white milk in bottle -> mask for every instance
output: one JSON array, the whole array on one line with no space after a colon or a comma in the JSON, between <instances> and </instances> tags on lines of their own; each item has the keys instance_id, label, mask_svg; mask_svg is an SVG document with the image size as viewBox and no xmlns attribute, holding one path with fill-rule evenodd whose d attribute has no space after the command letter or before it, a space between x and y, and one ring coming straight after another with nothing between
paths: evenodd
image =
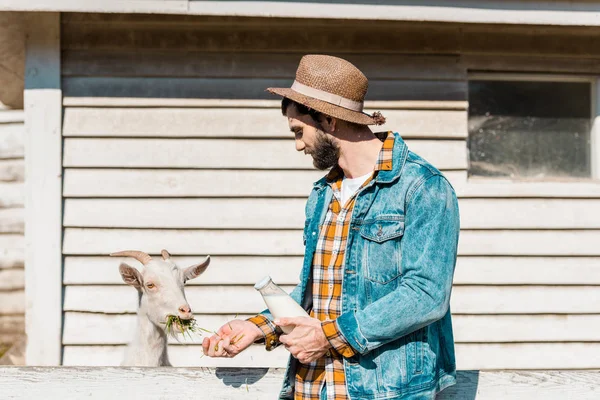
<instances>
[{"instance_id":1,"label":"white milk in bottle","mask_svg":"<svg viewBox=\"0 0 600 400\"><path fill-rule=\"evenodd\" d=\"M269 310L275 319L281 318L302 317L309 317L308 313L290 296L286 292L273 282L270 276L267 276L260 281L254 286L261 294ZM289 334L293 329L292 325L285 327L281 327L284 333Z\"/></svg>"}]
</instances>

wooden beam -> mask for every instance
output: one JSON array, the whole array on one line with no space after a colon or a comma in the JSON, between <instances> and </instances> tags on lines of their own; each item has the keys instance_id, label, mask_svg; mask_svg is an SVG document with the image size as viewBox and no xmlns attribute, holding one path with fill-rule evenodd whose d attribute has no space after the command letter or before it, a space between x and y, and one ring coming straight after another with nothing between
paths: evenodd
<instances>
[{"instance_id":1,"label":"wooden beam","mask_svg":"<svg viewBox=\"0 0 600 400\"><path fill-rule=\"evenodd\" d=\"M60 69L60 15L56 13L34 13L29 16L26 49L25 101L26 153L26 174L27 178L26 201L26 289L27 343L26 362L30 365L59 365L61 361L62 305L62 258L61 254L62 198L62 139L61 135L62 101Z\"/></svg>"},{"instance_id":2,"label":"wooden beam","mask_svg":"<svg viewBox=\"0 0 600 400\"><path fill-rule=\"evenodd\" d=\"M163 137L174 138L178 137L249 138L291 138L287 120L282 115L278 107L273 109L257 108L177 108L107 108L68 107L65 111L63 135L69 137ZM403 138L450 139L462 139L467 137L467 112L450 110L401 110L389 109L382 111L387 120L386 125L378 126L376 130L382 132L390 130L399 133ZM369 114L378 109L365 110Z\"/></svg>"},{"instance_id":3,"label":"wooden beam","mask_svg":"<svg viewBox=\"0 0 600 400\"><path fill-rule=\"evenodd\" d=\"M216 229L210 230L188 229L184 230L168 229L113 229L91 228L66 228L64 234L64 244L63 251L65 255L105 255L118 250L130 248L143 250L157 254L163 248L169 248L174 254L183 255L268 255L281 256L304 255L304 249L301 230L230 230ZM481 256L600 256L598 244L600 240L600 230L462 230L458 250L459 255Z\"/></svg>"},{"instance_id":4,"label":"wooden beam","mask_svg":"<svg viewBox=\"0 0 600 400\"><path fill-rule=\"evenodd\" d=\"M502 286L458 285L453 288L451 303L452 312L458 314L600 314L600 291L598 286L532 286L528 285L516 286ZM254 314L266 308L260 294L250 285L208 286L190 286L186 288L186 295L193 309L198 313L217 314L227 313ZM108 313L135 313L139 307L136 289L123 285L107 285L103 286L91 285L66 286L64 310L69 311ZM285 290L291 290L294 286L283 285Z\"/></svg>"},{"instance_id":5,"label":"wooden beam","mask_svg":"<svg viewBox=\"0 0 600 400\"><path fill-rule=\"evenodd\" d=\"M24 182L24 160L0 160L0 182Z\"/></svg>"},{"instance_id":6,"label":"wooden beam","mask_svg":"<svg viewBox=\"0 0 600 400\"><path fill-rule=\"evenodd\" d=\"M63 223L65 227L145 228L200 229L300 229L304 227L305 218L304 211L306 199L302 198L284 199L270 198L162 199L66 199L64 206L64 216ZM600 229L600 202L594 199L474 199L464 198L459 200L461 229ZM20 211L0 211L0 232L18 228ZM586 210L585 214L580 210Z\"/></svg>"},{"instance_id":7,"label":"wooden beam","mask_svg":"<svg viewBox=\"0 0 600 400\"><path fill-rule=\"evenodd\" d=\"M9 367L0 369L0 383L9 399L26 398L47 398L51 392L51 399L84 398L101 399L105 398L136 397L152 400L167 398L184 387L188 393L201 393L212 400L260 400L277 397L285 374L283 369L243 368L162 368L72 367L50 368ZM457 384L445 390L436 397L441 400L471 399L476 400L527 400L538 398L549 400L563 400L576 394L578 400L596 400L600 394L600 373L593 371L457 371Z\"/></svg>"},{"instance_id":8,"label":"wooden beam","mask_svg":"<svg viewBox=\"0 0 600 400\"><path fill-rule=\"evenodd\" d=\"M600 343L575 343L458 343L455 347L458 369L469 370L479 369L488 370L516 369L523 370L561 370L600 369ZM174 366L197 367L285 367L289 355L283 346L267 353L262 345L253 346L233 359L199 357L202 352L200 345L189 345L185 346L170 346L169 355ZM65 346L65 365L74 366L116 366L121 362L125 349L125 345L113 346L70 346Z\"/></svg>"},{"instance_id":9,"label":"wooden beam","mask_svg":"<svg viewBox=\"0 0 600 400\"><path fill-rule=\"evenodd\" d=\"M349 19L383 21L411 21L448 22L478 24L482 23L507 24L583 26L598 26L598 8L592 3L580 1L571 2L564 6L563 2L532 1L516 3L509 7L499 1L489 0L483 1L467 0L450 4L433 1L422 1L417 4L372 3L329 3L325 6L319 2L304 4L300 11L295 2L253 1L231 2L187 0L105 0L101 2L82 2L75 0L0 0L0 9L11 11L50 11L120 13L147 13L170 14L293 18Z\"/></svg>"},{"instance_id":10,"label":"wooden beam","mask_svg":"<svg viewBox=\"0 0 600 400\"><path fill-rule=\"evenodd\" d=\"M31 368L13 367L0 369L0 384L9 392L9 399L13 399L11 393L22 393L25 398L46 397L50 391L55 399L74 397L109 398L120 396L142 396L149 400L164 398L184 386L188 392L201 393L212 400L254 399L276 398L284 377L284 369L238 368L204 368L200 369L178 368L157 368L147 369L139 368L91 367ZM577 392L577 400L592 400L597 398L600 376L596 371L458 371L458 384L445 390L437 397L441 400L460 399L487 400L528 400L539 397L549 400L562 400Z\"/></svg>"},{"instance_id":11,"label":"wooden beam","mask_svg":"<svg viewBox=\"0 0 600 400\"><path fill-rule=\"evenodd\" d=\"M312 158L296 150L293 139L220 139L196 138L192 139L182 138L175 139L155 138L142 139L112 138L65 138L64 143L64 155L63 166L68 167L180 168L237 169L298 169L313 170ZM463 140L408 140L407 144L411 150L428 160L439 169L467 169L467 147Z\"/></svg>"},{"instance_id":12,"label":"wooden beam","mask_svg":"<svg viewBox=\"0 0 600 400\"><path fill-rule=\"evenodd\" d=\"M452 316L455 343L498 343L533 342L598 342L597 332L600 328L600 315L459 315ZM134 338L137 317L133 314L116 314L65 312L64 345L117 345L129 343ZM236 318L235 314L194 314L199 326L209 331L216 331L232 319L247 319L252 314L240 314ZM175 345L201 344L204 337L211 335L203 334L190 337L171 338L168 343ZM522 327L528 325L528 330Z\"/></svg>"},{"instance_id":13,"label":"wooden beam","mask_svg":"<svg viewBox=\"0 0 600 400\"><path fill-rule=\"evenodd\" d=\"M454 279L454 284L459 285L600 285L600 257L514 257L458 256ZM200 279L190 281L187 285L252 285L266 275L271 275L274 281L280 284L294 285L298 283L302 260L302 255L289 257L247 256L213 256L210 266ZM88 256L67 256L65 260L64 283L68 285L97 285L122 284L122 279L118 272L118 264L123 261L140 268L142 264L130 258L116 258ZM198 256L174 256L174 261L181 267L198 263L202 258Z\"/></svg>"}]
</instances>

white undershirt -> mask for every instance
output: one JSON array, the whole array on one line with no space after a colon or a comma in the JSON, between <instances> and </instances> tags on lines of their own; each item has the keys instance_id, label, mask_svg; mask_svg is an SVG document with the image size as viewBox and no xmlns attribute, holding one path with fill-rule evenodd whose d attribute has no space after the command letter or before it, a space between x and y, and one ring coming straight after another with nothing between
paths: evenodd
<instances>
[{"instance_id":1,"label":"white undershirt","mask_svg":"<svg viewBox=\"0 0 600 400\"><path fill-rule=\"evenodd\" d=\"M344 177L342 181L341 190L341 200L342 206L346 206L345 205L349 198L351 198L368 178L373 174L371 172L367 174L356 178L348 178Z\"/></svg>"}]
</instances>

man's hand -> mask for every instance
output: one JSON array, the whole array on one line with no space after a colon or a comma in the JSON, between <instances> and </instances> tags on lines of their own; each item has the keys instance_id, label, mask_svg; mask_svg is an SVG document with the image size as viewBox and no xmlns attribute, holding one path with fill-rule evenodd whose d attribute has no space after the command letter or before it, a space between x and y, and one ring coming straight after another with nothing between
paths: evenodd
<instances>
[{"instance_id":1,"label":"man's hand","mask_svg":"<svg viewBox=\"0 0 600 400\"><path fill-rule=\"evenodd\" d=\"M277 326L294 326L293 331L289 334L280 336L280 341L291 354L303 364L307 364L320 358L332 347L322 330L321 321L315 318L305 317L299 317L295 318L283 318L273 321Z\"/></svg>"},{"instance_id":2,"label":"man's hand","mask_svg":"<svg viewBox=\"0 0 600 400\"><path fill-rule=\"evenodd\" d=\"M261 329L251 322L243 320L232 320L221 327L214 335L209 338L204 338L202 345L204 355L211 357L234 357L263 336Z\"/></svg>"}]
</instances>

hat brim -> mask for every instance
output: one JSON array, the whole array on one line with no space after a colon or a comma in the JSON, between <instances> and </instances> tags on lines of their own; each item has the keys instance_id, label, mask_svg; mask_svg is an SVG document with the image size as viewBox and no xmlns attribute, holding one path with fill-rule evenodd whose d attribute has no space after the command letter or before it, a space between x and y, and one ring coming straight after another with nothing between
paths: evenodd
<instances>
[{"instance_id":1,"label":"hat brim","mask_svg":"<svg viewBox=\"0 0 600 400\"><path fill-rule=\"evenodd\" d=\"M266 90L270 93L284 97L306 106L317 111L335 118L361 125L376 125L377 123L373 117L365 113L351 110L317 99L299 93L290 88L267 88Z\"/></svg>"}]
</instances>

